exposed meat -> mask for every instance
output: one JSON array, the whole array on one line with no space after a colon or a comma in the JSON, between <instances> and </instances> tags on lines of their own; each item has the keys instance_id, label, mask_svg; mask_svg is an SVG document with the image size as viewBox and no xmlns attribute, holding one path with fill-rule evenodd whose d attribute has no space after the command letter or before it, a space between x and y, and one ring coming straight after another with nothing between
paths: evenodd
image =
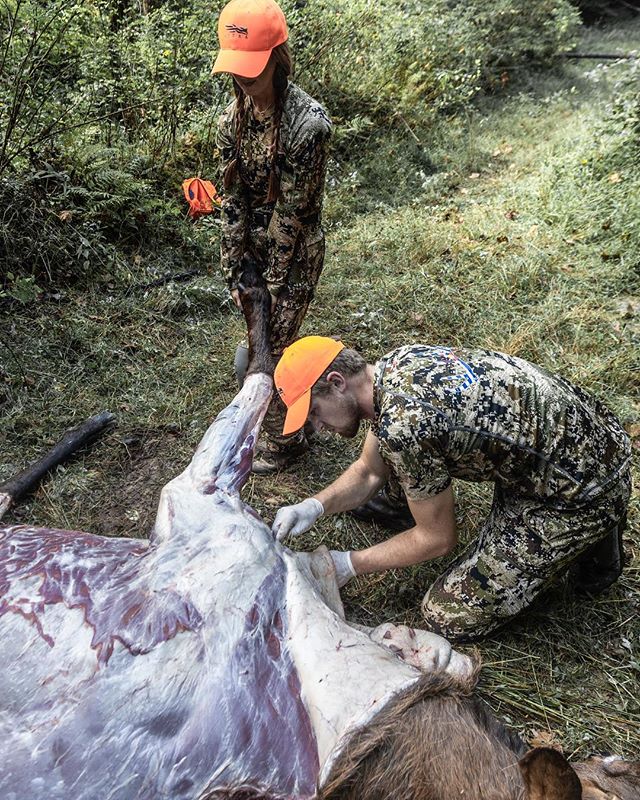
<instances>
[{"instance_id":1,"label":"exposed meat","mask_svg":"<svg viewBox=\"0 0 640 800\"><path fill-rule=\"evenodd\" d=\"M295 555L273 540L270 529L239 496L250 467L257 431L273 390L270 376L254 371L239 394L210 427L187 469L162 490L155 526L149 540L109 539L87 533L18 526L0 528L0 682L0 796L5 800L69 800L226 797L311 798L352 729L370 720L395 693L412 685L421 675L417 666L436 666L467 673L472 665L438 637L389 626L372 636L345 623L330 556L324 551Z\"/></svg>"}]
</instances>

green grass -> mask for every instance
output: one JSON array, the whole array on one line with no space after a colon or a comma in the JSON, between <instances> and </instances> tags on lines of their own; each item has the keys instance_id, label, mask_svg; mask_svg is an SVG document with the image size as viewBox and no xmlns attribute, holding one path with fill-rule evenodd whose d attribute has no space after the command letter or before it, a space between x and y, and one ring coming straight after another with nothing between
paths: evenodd
<instances>
[{"instance_id":1,"label":"green grass","mask_svg":"<svg viewBox=\"0 0 640 800\"><path fill-rule=\"evenodd\" d=\"M555 71L521 79L500 96L486 99L462 116L410 131L400 121L353 146L361 154L348 165L333 165L326 209L328 253L319 292L304 324L303 333L338 334L373 360L397 345L417 341L488 346L526 357L583 385L607 402L635 435L635 484L639 484L640 174L637 158L607 120L618 83L636 69L630 61L601 68L590 62L561 62ZM124 286L66 290L58 299L2 308L0 383L2 454L0 480L12 474L50 445L64 429L103 408L118 413L119 426L89 453L55 472L32 499L13 511L8 520L143 537L152 524L159 488L185 466L208 423L235 393L232 355L244 324L226 301L222 282L216 274L189 283L136 292ZM629 564L620 582L602 598L579 602L562 583L511 626L479 645L485 663L481 691L500 715L532 741L559 741L570 756L601 750L640 758L640 498L635 490L626 541ZM445 561L352 582L344 592L348 617L371 625L390 619L420 625L419 601ZM244 498L270 519L280 504L296 501L331 481L357 455L359 443L318 438L312 454L273 479L250 479ZM363 547L384 537L384 532L346 517L327 519L295 546ZM490 501L489 487L460 485L457 510L463 542L473 537ZM640 26L626 24L624 30L592 31L581 50L640 50ZM210 237L210 225L201 227L201 236Z\"/></svg>"}]
</instances>

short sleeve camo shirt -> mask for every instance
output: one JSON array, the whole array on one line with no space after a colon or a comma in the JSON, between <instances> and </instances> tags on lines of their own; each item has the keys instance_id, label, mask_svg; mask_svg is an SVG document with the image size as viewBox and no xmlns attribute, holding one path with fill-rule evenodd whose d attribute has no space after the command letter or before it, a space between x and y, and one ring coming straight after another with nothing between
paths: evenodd
<instances>
[{"instance_id":1,"label":"short sleeve camo shirt","mask_svg":"<svg viewBox=\"0 0 640 800\"><path fill-rule=\"evenodd\" d=\"M374 405L376 413L373 431L379 439L382 458L398 478L409 499L421 500L439 493L448 486L452 477L475 481L494 481L515 492L542 499L547 505L570 509L597 502L630 462L630 442L619 422L605 406L582 390L522 359L492 351L415 345L395 349L376 365L374 384Z\"/></svg>"}]
</instances>

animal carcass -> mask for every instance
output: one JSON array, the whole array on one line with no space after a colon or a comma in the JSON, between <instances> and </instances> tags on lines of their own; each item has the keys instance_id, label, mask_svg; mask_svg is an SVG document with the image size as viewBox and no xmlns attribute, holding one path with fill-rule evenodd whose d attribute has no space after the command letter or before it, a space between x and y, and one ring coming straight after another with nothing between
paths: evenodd
<instances>
[{"instance_id":1,"label":"animal carcass","mask_svg":"<svg viewBox=\"0 0 640 800\"><path fill-rule=\"evenodd\" d=\"M3 689L0 704L0 795L4 800L187 799L223 797L311 798L352 729L369 721L394 694L420 680L420 666L469 673L471 661L455 652L439 637L388 626L371 633L346 624L328 552L296 556L274 540L269 528L239 496L249 471L258 428L273 391L271 377L259 372L248 377L242 390L210 427L187 469L162 490L154 531L149 540L105 538L87 533L19 526L0 528L0 678Z\"/></svg>"}]
</instances>

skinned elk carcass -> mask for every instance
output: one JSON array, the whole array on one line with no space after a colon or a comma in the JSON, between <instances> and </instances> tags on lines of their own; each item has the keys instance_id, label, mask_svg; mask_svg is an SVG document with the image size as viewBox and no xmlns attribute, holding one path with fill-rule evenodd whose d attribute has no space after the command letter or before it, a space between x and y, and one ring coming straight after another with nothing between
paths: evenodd
<instances>
[{"instance_id":1,"label":"skinned elk carcass","mask_svg":"<svg viewBox=\"0 0 640 800\"><path fill-rule=\"evenodd\" d=\"M492 798L577 798L574 771L553 751L524 752L470 696L474 664L435 635L386 624L372 631L349 625L345 620L331 559L326 550L296 555L274 541L270 529L239 496L248 475L259 426L272 395L266 323L268 296L256 286L242 291L253 357L243 389L209 428L187 469L162 490L155 526L149 540L105 538L86 533L19 526L0 528L0 680L0 796L5 800L213 800L217 798L288 800L322 797L396 797L445 799L435 783L424 792L406 778L415 767L415 749L424 748L423 762L446 757L467 780L466 797L479 797L471 752L482 739L484 767L509 774ZM410 735L412 760L404 769L405 794L372 794L362 789L384 762L402 763L403 749L393 749ZM548 780L565 783L574 794L534 794ZM470 732L447 757L445 743L461 725ZM508 738L492 762L486 742Z\"/></svg>"},{"instance_id":2,"label":"skinned elk carcass","mask_svg":"<svg viewBox=\"0 0 640 800\"><path fill-rule=\"evenodd\" d=\"M405 645L383 628L373 637L346 624L329 555L296 556L275 542L268 526L239 497L248 474L260 423L273 392L266 352L266 330L251 322L254 362L242 390L211 426L186 470L162 490L154 529L149 540L106 538L86 533L19 526L0 528L0 674L3 686L0 719L0 796L5 800L43 800L230 797L309 798L315 796L319 779L351 727L369 720L396 692L419 680L418 665L429 663L465 673L471 664L438 637L407 641L407 663L397 656ZM259 318L260 301L251 310Z\"/></svg>"}]
</instances>

